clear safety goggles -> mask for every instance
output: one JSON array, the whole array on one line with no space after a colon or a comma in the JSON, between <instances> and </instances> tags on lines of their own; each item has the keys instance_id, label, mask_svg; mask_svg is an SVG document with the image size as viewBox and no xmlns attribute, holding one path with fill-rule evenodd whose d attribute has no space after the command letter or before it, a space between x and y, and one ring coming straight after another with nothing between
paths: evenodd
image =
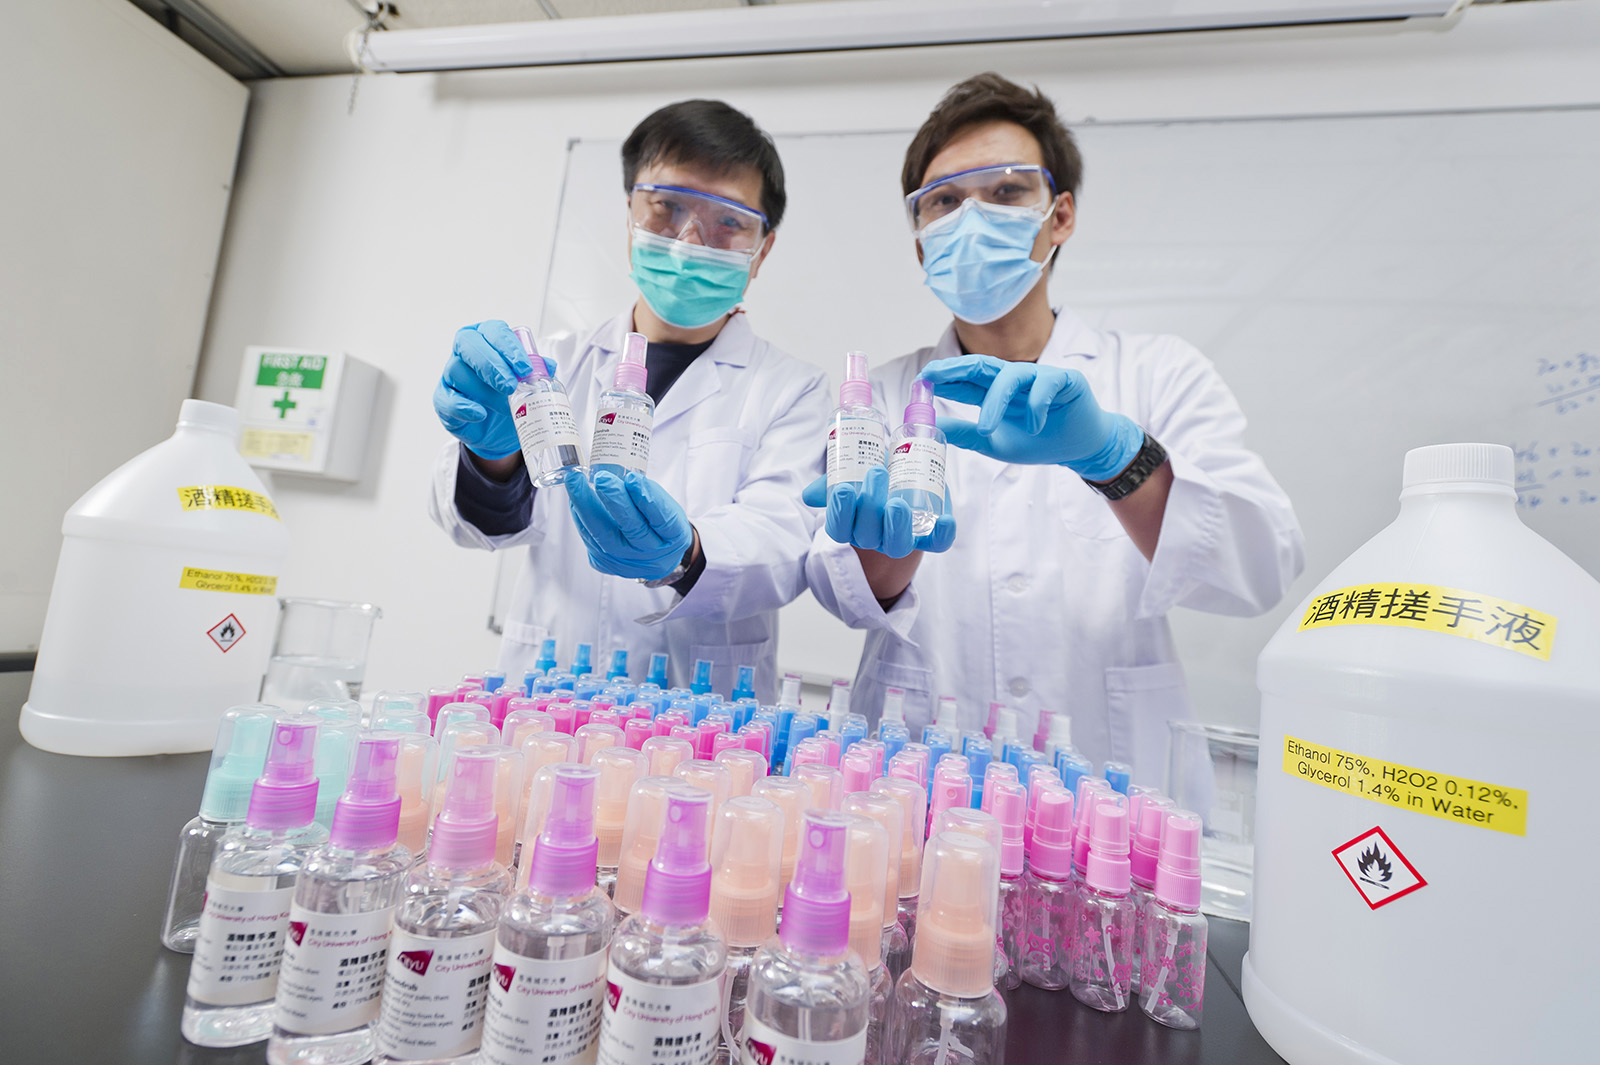
<instances>
[{"instance_id":1,"label":"clear safety goggles","mask_svg":"<svg viewBox=\"0 0 1600 1065\"><path fill-rule=\"evenodd\" d=\"M659 236L698 243L710 248L740 252L753 257L767 231L767 218L763 213L723 197L683 187L640 183L633 186L629 198L630 217L634 225Z\"/></svg>"},{"instance_id":2,"label":"clear safety goggles","mask_svg":"<svg viewBox=\"0 0 1600 1065\"><path fill-rule=\"evenodd\" d=\"M1030 164L1009 164L975 168L950 174L927 184L905 197L908 219L914 232L918 234L929 225L955 212L968 199L991 205L1023 208L1035 211L1042 217L1049 213L1056 196L1052 175L1044 167Z\"/></svg>"}]
</instances>

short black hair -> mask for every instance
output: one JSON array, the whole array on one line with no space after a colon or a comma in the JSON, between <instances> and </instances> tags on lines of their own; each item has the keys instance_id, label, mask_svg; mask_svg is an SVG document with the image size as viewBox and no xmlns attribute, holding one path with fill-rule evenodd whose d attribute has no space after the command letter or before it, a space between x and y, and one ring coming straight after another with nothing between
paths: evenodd
<instances>
[{"instance_id":1,"label":"short black hair","mask_svg":"<svg viewBox=\"0 0 1600 1065\"><path fill-rule=\"evenodd\" d=\"M927 167L947 144L975 125L996 121L1012 122L1027 129L1039 144L1044 165L1053 178L1056 193L1072 192L1075 200L1082 180L1083 161L1074 138L1060 120L1053 103L1036 85L1031 91L991 71L970 77L949 89L918 131L907 150L902 173L903 192L909 196L925 183Z\"/></svg>"},{"instance_id":2,"label":"short black hair","mask_svg":"<svg viewBox=\"0 0 1600 1065\"><path fill-rule=\"evenodd\" d=\"M659 162L703 167L721 175L742 167L753 167L760 175L762 183L760 210L767 216L769 229L777 229L787 204L783 168L772 138L758 127L749 116L719 100L692 99L665 105L642 120L625 140L621 152L624 191L631 192L640 168Z\"/></svg>"}]
</instances>

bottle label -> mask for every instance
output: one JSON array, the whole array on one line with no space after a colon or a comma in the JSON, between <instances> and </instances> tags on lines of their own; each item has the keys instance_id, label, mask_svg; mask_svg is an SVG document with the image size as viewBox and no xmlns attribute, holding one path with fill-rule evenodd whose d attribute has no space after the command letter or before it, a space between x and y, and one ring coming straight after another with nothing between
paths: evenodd
<instances>
[{"instance_id":1,"label":"bottle label","mask_svg":"<svg viewBox=\"0 0 1600 1065\"><path fill-rule=\"evenodd\" d=\"M719 1040L721 1000L717 977L689 985L668 986L646 983L624 973L616 966L609 965L598 1059L599 1065L708 1065L713 1061Z\"/></svg>"},{"instance_id":2,"label":"bottle label","mask_svg":"<svg viewBox=\"0 0 1600 1065\"><path fill-rule=\"evenodd\" d=\"M487 1065L576 1065L595 1061L606 983L607 953L604 949L582 958L557 960L529 959L498 943L493 953L493 967L480 1056Z\"/></svg>"},{"instance_id":3,"label":"bottle label","mask_svg":"<svg viewBox=\"0 0 1600 1065\"><path fill-rule=\"evenodd\" d=\"M207 886L187 988L188 997L211 1006L241 1006L271 1000L275 994L293 895L293 886L261 891L240 890L220 887L212 880ZM267 883L274 883L276 878L261 878Z\"/></svg>"},{"instance_id":4,"label":"bottle label","mask_svg":"<svg viewBox=\"0 0 1600 1065\"><path fill-rule=\"evenodd\" d=\"M943 497L945 489L945 445L935 440L923 437L908 437L900 440L895 446L889 462L889 491L922 490Z\"/></svg>"},{"instance_id":5,"label":"bottle label","mask_svg":"<svg viewBox=\"0 0 1600 1065\"><path fill-rule=\"evenodd\" d=\"M652 435L653 415L644 411L614 407L600 409L597 416L590 451L590 464L613 464L643 472L647 469Z\"/></svg>"},{"instance_id":6,"label":"bottle label","mask_svg":"<svg viewBox=\"0 0 1600 1065\"><path fill-rule=\"evenodd\" d=\"M854 1036L839 1041L813 1042L781 1034L746 1013L743 1030L738 1039L741 1065L863 1065L867 1048L867 1031L865 1027Z\"/></svg>"},{"instance_id":7,"label":"bottle label","mask_svg":"<svg viewBox=\"0 0 1600 1065\"><path fill-rule=\"evenodd\" d=\"M576 446L578 442L577 428L568 395L552 390L520 393L514 396L512 402L513 419L521 447L527 457L536 464L538 458L547 448L564 445Z\"/></svg>"},{"instance_id":8,"label":"bottle label","mask_svg":"<svg viewBox=\"0 0 1600 1065\"><path fill-rule=\"evenodd\" d=\"M393 908L354 914L334 914L309 911L296 903L290 912L274 1016L276 1027L302 1036L342 1033L373 1022L378 1015Z\"/></svg>"},{"instance_id":9,"label":"bottle label","mask_svg":"<svg viewBox=\"0 0 1600 1065\"><path fill-rule=\"evenodd\" d=\"M886 446L884 426L870 419L838 416L830 429L827 445L826 462L827 481L829 485L862 481L871 467L884 465Z\"/></svg>"},{"instance_id":10,"label":"bottle label","mask_svg":"<svg viewBox=\"0 0 1600 1065\"><path fill-rule=\"evenodd\" d=\"M463 938L440 938L416 935L397 928L392 932L377 1032L378 1045L385 1054L399 1060L447 1058L468 1054L479 1046L496 934L493 929Z\"/></svg>"}]
</instances>

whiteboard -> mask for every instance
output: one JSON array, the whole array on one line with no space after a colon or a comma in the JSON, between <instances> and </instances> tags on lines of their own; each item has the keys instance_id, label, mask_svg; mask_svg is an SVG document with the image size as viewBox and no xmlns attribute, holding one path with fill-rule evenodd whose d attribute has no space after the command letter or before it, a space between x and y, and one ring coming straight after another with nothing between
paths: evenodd
<instances>
[{"instance_id":1,"label":"whiteboard","mask_svg":"<svg viewBox=\"0 0 1600 1065\"><path fill-rule=\"evenodd\" d=\"M1259 619L1220 618L1179 610L1171 619L1200 718L1249 725L1256 721L1255 657L1282 619L1324 574L1394 517L1403 452L1418 445L1459 440L1497 440L1517 448L1520 511L1527 523L1595 574L1600 568L1600 239L1600 109L1083 125L1076 132L1087 164L1077 227L1051 280L1052 297L1100 328L1180 334L1214 359L1250 419L1246 443L1261 454L1294 502L1306 536L1307 570L1278 607ZM752 325L765 338L837 377L843 351L860 347L879 362L936 340L949 315L921 285L897 177L909 129L882 132L777 136L791 199L774 248L746 302ZM585 331L631 303L618 140L571 141L540 331ZM862 642L806 597L786 610L780 635L780 668L852 677ZM502 559L502 600L521 557Z\"/></svg>"}]
</instances>

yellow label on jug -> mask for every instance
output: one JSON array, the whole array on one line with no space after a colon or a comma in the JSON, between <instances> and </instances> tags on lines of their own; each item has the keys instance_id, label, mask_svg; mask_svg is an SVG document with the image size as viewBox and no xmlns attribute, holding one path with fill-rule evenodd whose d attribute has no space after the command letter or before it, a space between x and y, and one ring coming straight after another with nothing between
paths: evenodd
<instances>
[{"instance_id":1,"label":"yellow label on jug","mask_svg":"<svg viewBox=\"0 0 1600 1065\"><path fill-rule=\"evenodd\" d=\"M1548 662L1557 622L1555 617L1509 601L1452 588L1422 584L1384 582L1339 588L1313 599L1296 631L1344 625L1387 625L1444 633L1498 646Z\"/></svg>"},{"instance_id":2,"label":"yellow label on jug","mask_svg":"<svg viewBox=\"0 0 1600 1065\"><path fill-rule=\"evenodd\" d=\"M265 595L275 594L278 577L273 576L217 571L184 566L180 582L180 588L242 594Z\"/></svg>"},{"instance_id":3,"label":"yellow label on jug","mask_svg":"<svg viewBox=\"0 0 1600 1065\"><path fill-rule=\"evenodd\" d=\"M1321 786L1390 806L1508 834L1525 835L1528 795L1526 791L1392 763L1285 735L1282 771Z\"/></svg>"},{"instance_id":4,"label":"yellow label on jug","mask_svg":"<svg viewBox=\"0 0 1600 1065\"><path fill-rule=\"evenodd\" d=\"M182 509L188 511L217 509L224 510L237 510L262 514L278 520L279 516L271 499L265 494L233 486L211 485L201 485L177 488Z\"/></svg>"}]
</instances>

